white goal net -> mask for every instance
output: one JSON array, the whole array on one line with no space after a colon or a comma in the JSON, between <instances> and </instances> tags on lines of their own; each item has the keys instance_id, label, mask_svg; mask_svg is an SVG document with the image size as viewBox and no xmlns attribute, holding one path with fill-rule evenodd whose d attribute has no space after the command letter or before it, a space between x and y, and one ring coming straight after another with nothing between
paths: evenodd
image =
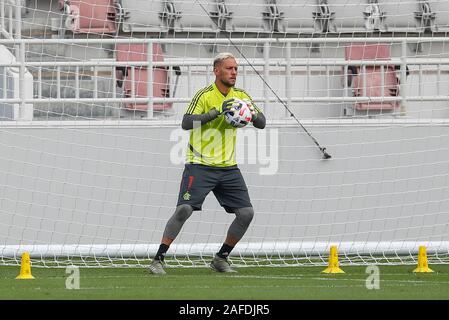
<instances>
[{"instance_id":1,"label":"white goal net","mask_svg":"<svg viewBox=\"0 0 449 320\"><path fill-rule=\"evenodd\" d=\"M18 264L23 251L29 251L34 265L59 266L74 264L86 266L146 266L157 250L166 223L175 210L182 173L188 133L179 127L184 111L196 92L213 82L212 61L217 52L233 52L240 67L236 86L247 91L269 120L264 131L248 126L238 131L237 158L249 190L256 217L230 257L235 266L325 265L331 245L337 245L342 265L375 263L396 264L415 263L419 246L426 246L430 263L449 263L449 241L449 1L296 0L190 0L168 1L128 0L0 0L0 264ZM219 248L234 217L225 213L211 193L206 199L202 211L193 213L166 255L168 266L204 266ZM333 158L323 161L319 146L324 147Z\"/></svg>"}]
</instances>

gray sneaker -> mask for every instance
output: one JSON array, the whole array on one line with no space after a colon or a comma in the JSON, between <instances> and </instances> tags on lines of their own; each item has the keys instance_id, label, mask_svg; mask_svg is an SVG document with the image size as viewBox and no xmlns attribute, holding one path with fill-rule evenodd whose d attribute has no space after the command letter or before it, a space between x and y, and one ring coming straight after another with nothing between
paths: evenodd
<instances>
[{"instance_id":1,"label":"gray sneaker","mask_svg":"<svg viewBox=\"0 0 449 320\"><path fill-rule=\"evenodd\" d=\"M211 268L218 272L234 273L238 272L231 268L230 264L227 259L223 258L218 257L220 256L215 255L213 259L210 264Z\"/></svg>"},{"instance_id":2,"label":"gray sneaker","mask_svg":"<svg viewBox=\"0 0 449 320\"><path fill-rule=\"evenodd\" d=\"M161 261L159 260L153 260L149 266L149 272L153 274L157 274L161 275L166 274L165 270L163 269L163 265Z\"/></svg>"}]
</instances>

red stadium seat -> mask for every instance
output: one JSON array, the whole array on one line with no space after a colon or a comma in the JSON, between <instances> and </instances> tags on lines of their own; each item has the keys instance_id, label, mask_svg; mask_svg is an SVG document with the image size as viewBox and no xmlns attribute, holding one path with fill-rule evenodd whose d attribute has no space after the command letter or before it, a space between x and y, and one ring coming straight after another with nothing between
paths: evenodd
<instances>
[{"instance_id":1,"label":"red stadium seat","mask_svg":"<svg viewBox=\"0 0 449 320\"><path fill-rule=\"evenodd\" d=\"M114 33L117 31L116 20L116 10L114 4L114 0L59 0L60 7L68 16L66 23L66 27L74 33Z\"/></svg>"},{"instance_id":2,"label":"red stadium seat","mask_svg":"<svg viewBox=\"0 0 449 320\"><path fill-rule=\"evenodd\" d=\"M390 97L399 95L399 80L396 74L396 69L394 65L386 65L382 73L381 66L366 66L364 75L362 66L350 66L347 70L353 74L349 76L352 86L354 96L359 97L363 96L370 97ZM351 44L345 48L345 56L346 60L387 60L391 59L389 44ZM378 109L392 109L400 107L400 101L388 101L386 102L370 102L356 103L355 107L357 110ZM382 75L383 77L383 85L382 82Z\"/></svg>"},{"instance_id":3,"label":"red stadium seat","mask_svg":"<svg viewBox=\"0 0 449 320\"><path fill-rule=\"evenodd\" d=\"M134 72L134 79L130 65L121 68L117 68L117 77L118 81L123 81L124 95L126 97L132 97L132 90L134 87L134 94L136 98L147 97L147 83L148 71L146 67L135 67ZM116 49L116 61L147 61L147 44L117 44ZM157 97L161 98L165 97L169 97L169 78L167 69L164 67L153 67L153 97ZM155 43L153 46L153 62L159 62L164 60L163 53L161 45ZM128 109L144 111L148 109L148 104L131 103L124 106ZM172 108L172 103L156 103L152 106L154 111L165 111Z\"/></svg>"}]
</instances>

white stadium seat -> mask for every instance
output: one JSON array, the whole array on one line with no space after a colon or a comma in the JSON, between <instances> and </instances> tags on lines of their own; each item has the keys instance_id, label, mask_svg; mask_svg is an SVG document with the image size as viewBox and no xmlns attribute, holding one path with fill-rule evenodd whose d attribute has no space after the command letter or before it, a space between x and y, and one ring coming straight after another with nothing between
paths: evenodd
<instances>
[{"instance_id":1,"label":"white stadium seat","mask_svg":"<svg viewBox=\"0 0 449 320\"><path fill-rule=\"evenodd\" d=\"M122 30L125 32L166 32L171 31L194 32L215 32L219 30L214 22L209 15L216 16L218 4L211 0L206 3L201 1L202 6L195 2L185 0L173 1L124 0L123 0L121 4L122 8L123 24Z\"/></svg>"},{"instance_id":2,"label":"white stadium seat","mask_svg":"<svg viewBox=\"0 0 449 320\"><path fill-rule=\"evenodd\" d=\"M447 1L435 0L431 0L429 1L428 1L430 9L434 14L435 12L435 21L436 31L444 32L448 32L449 30L449 2Z\"/></svg>"},{"instance_id":3,"label":"white stadium seat","mask_svg":"<svg viewBox=\"0 0 449 320\"><path fill-rule=\"evenodd\" d=\"M232 17L232 12L230 12L226 3L226 0L217 0L216 3L216 8L213 9L210 13L210 15L214 21L214 25L220 30L228 30L230 25L229 21Z\"/></svg>"},{"instance_id":4,"label":"white stadium seat","mask_svg":"<svg viewBox=\"0 0 449 320\"><path fill-rule=\"evenodd\" d=\"M416 17L416 13L420 11L418 1L414 0L396 0L394 1L382 0L378 2L386 16L385 22L387 30L393 32L414 32L423 31L423 28L420 28L419 21Z\"/></svg>"},{"instance_id":5,"label":"white stadium seat","mask_svg":"<svg viewBox=\"0 0 449 320\"><path fill-rule=\"evenodd\" d=\"M301 2L294 0L277 0L277 2L279 9L283 14L283 19L281 25L284 32L315 32L315 24L314 13L317 12L317 8L316 1L314 0L301 1Z\"/></svg>"},{"instance_id":6,"label":"white stadium seat","mask_svg":"<svg viewBox=\"0 0 449 320\"><path fill-rule=\"evenodd\" d=\"M371 31L408 32L441 31L447 31L449 28L449 3L436 0L430 0L426 1L414 0L397 0L393 1L385 0L370 3L364 0L328 0L330 9L335 12L335 23L339 32L358 32Z\"/></svg>"},{"instance_id":7,"label":"white stadium seat","mask_svg":"<svg viewBox=\"0 0 449 320\"><path fill-rule=\"evenodd\" d=\"M168 27L161 18L161 15L164 10L164 1L132 0L121 0L121 8L122 30L125 32L168 32Z\"/></svg>"},{"instance_id":8,"label":"white stadium seat","mask_svg":"<svg viewBox=\"0 0 449 320\"><path fill-rule=\"evenodd\" d=\"M375 26L378 28L382 21L382 12L375 13L373 6L368 4L366 0L329 0L328 2L331 9L335 14L335 24L338 32L358 32L373 31L367 27L368 20L366 17L371 13L376 21Z\"/></svg>"},{"instance_id":9,"label":"white stadium seat","mask_svg":"<svg viewBox=\"0 0 449 320\"><path fill-rule=\"evenodd\" d=\"M205 1L204 0L200 1L201 5L196 1L192 2L191 0L182 0L174 2L176 12L178 12L180 17L176 20L175 25L175 31L190 32L214 32L219 31L217 24L211 19L210 15L215 15L215 13L218 13L218 7L217 2L211 0Z\"/></svg>"},{"instance_id":10,"label":"white stadium seat","mask_svg":"<svg viewBox=\"0 0 449 320\"><path fill-rule=\"evenodd\" d=\"M226 0L225 2L229 12L232 14L230 21L230 28L228 28L229 31L240 32L259 32L270 31L269 26L264 20L264 14L268 14L269 10L266 0L257 0L249 2L249 0Z\"/></svg>"}]
</instances>

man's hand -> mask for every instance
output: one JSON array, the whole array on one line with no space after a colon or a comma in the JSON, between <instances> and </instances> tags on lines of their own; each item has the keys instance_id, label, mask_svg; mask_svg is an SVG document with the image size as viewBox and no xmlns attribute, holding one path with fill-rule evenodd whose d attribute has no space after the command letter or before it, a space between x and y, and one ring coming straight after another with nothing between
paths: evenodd
<instances>
[{"instance_id":1,"label":"man's hand","mask_svg":"<svg viewBox=\"0 0 449 320\"><path fill-rule=\"evenodd\" d=\"M235 109L234 104L234 99L232 98L224 101L223 102L219 111L220 113L220 115L225 114L229 112L233 112L237 110Z\"/></svg>"},{"instance_id":2,"label":"man's hand","mask_svg":"<svg viewBox=\"0 0 449 320\"><path fill-rule=\"evenodd\" d=\"M248 99L244 99L243 101L245 101L245 102L249 108L251 112L252 116L252 118L251 122L255 120L257 117L257 113L254 106L253 105L252 101Z\"/></svg>"}]
</instances>

